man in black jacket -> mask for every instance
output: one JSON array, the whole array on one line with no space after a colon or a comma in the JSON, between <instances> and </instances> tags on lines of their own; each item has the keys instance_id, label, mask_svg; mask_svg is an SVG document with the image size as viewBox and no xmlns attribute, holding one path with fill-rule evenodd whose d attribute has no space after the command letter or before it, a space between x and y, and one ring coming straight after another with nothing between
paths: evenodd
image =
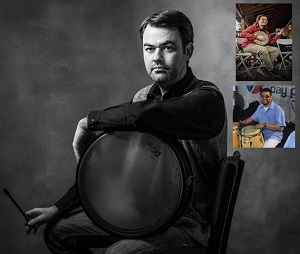
<instances>
[{"instance_id":1,"label":"man in black jacket","mask_svg":"<svg viewBox=\"0 0 300 254\"><path fill-rule=\"evenodd\" d=\"M89 248L108 247L105 253L153 253L176 248L182 246L189 247L198 244L207 247L210 234L210 216L212 196L221 162L226 155L227 139L227 131L226 112L222 95L217 87L210 82L198 80L193 74L188 64L193 52L193 29L189 19L179 11L163 11L154 14L143 22L140 28L140 34L143 45L144 62L147 72L153 83L139 91L134 97L132 101L102 110L92 111L79 122L74 138L73 146L77 162L91 140L95 138L95 131L116 130L129 130L146 131L150 129L167 136L176 137L182 144L188 156L195 177L191 199L182 217L166 231L138 239L122 239L122 237L108 234L92 223L83 211L69 213L81 205L77 190L76 184L58 201L53 206L46 208L36 208L27 212L28 217L32 219L26 225L28 232L47 222L44 235L46 244L53 253L91 253Z\"/></svg>"}]
</instances>

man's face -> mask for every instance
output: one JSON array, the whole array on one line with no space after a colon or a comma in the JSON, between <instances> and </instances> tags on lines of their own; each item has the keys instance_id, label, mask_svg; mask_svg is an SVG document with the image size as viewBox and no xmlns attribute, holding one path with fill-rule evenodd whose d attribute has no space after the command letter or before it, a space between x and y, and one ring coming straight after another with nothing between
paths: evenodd
<instances>
[{"instance_id":1,"label":"man's face","mask_svg":"<svg viewBox=\"0 0 300 254\"><path fill-rule=\"evenodd\" d=\"M266 26L268 22L268 18L264 16L260 17L260 18L258 22L259 26Z\"/></svg>"},{"instance_id":2,"label":"man's face","mask_svg":"<svg viewBox=\"0 0 300 254\"><path fill-rule=\"evenodd\" d=\"M272 100L272 97L269 92L262 92L261 95L261 101L263 105L267 107L268 106L269 106Z\"/></svg>"},{"instance_id":3,"label":"man's face","mask_svg":"<svg viewBox=\"0 0 300 254\"><path fill-rule=\"evenodd\" d=\"M145 67L147 72L149 76L153 81L158 83L163 90L169 90L172 86L174 84L184 77L187 70L187 62L191 54L184 54L182 43L178 29L174 27L168 28L159 28L148 25L145 30L143 36L143 51ZM192 51L188 48L193 46L190 43L186 52Z\"/></svg>"}]
</instances>

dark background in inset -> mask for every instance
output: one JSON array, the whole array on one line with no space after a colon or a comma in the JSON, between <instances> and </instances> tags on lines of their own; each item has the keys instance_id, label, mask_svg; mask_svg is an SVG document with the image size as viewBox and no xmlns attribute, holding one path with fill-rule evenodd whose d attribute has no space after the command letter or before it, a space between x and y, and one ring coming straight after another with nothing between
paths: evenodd
<instances>
[{"instance_id":1,"label":"dark background in inset","mask_svg":"<svg viewBox=\"0 0 300 254\"><path fill-rule=\"evenodd\" d=\"M195 33L195 52L190 63L196 76L202 79L211 81L218 85L225 97L228 115L228 119L232 119L232 86L235 82L235 1L225 1L215 0L206 2L194 0L182 2L178 0L156 1L143 0L121 1L61 1L5 0L0 2L0 102L0 138L1 142L0 159L0 188L6 187L25 210L37 207L51 205L66 192L75 179L76 164L72 149L72 142L77 123L90 110L99 109L130 100L136 91L151 82L145 73L138 27L146 17L157 11L164 9L177 9L186 14L193 22ZM298 196L300 195L299 149L241 149L242 156L246 163L231 229L227 253L296 253L299 249L300 226L299 217L300 202ZM49 253L44 244L42 234L43 226L36 235L26 236L23 225L23 218L3 193L0 197L0 252L4 254L27 253ZM294 52L299 52L299 26L294 22ZM231 124L229 124L228 137L228 153L232 155L231 140ZM299 16L299 3L293 2L294 17ZM299 70L299 60L295 54L293 69ZM299 74L295 72L293 84L299 84Z\"/></svg>"}]
</instances>

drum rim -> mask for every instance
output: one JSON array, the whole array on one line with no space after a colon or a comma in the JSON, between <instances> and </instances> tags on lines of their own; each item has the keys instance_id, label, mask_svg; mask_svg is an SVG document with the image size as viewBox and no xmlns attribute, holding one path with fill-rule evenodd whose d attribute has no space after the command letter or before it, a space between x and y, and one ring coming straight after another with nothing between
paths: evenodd
<instances>
[{"instance_id":1,"label":"drum rim","mask_svg":"<svg viewBox=\"0 0 300 254\"><path fill-rule=\"evenodd\" d=\"M240 132L240 135L243 137L253 137L259 135L261 134L259 133L262 133L260 129L254 129L253 126L254 125L250 125L243 127ZM243 128L251 128L252 126L253 130L257 130L254 132L256 133L248 134L242 132Z\"/></svg>"},{"instance_id":2,"label":"drum rim","mask_svg":"<svg viewBox=\"0 0 300 254\"><path fill-rule=\"evenodd\" d=\"M83 209L87 215L96 225L107 233L132 238L141 237L149 235L159 231L162 231L168 228L177 221L186 209L191 197L194 177L188 156L181 143L176 139L162 136L152 132L145 132L148 134L153 136L165 144L173 154L180 168L182 181L181 186L182 184L179 200L173 212L167 216L165 221L160 222L154 226L141 228L132 230L120 228L112 225L103 220L101 217L96 214L88 203L83 184L81 184L82 178L80 175L81 173L82 164L88 160L85 155L86 155L98 140L108 135L116 133L115 132L106 132L98 135L85 151L83 155L80 159L77 166L76 178L77 188ZM143 134L143 132L139 132L137 133Z\"/></svg>"}]
</instances>

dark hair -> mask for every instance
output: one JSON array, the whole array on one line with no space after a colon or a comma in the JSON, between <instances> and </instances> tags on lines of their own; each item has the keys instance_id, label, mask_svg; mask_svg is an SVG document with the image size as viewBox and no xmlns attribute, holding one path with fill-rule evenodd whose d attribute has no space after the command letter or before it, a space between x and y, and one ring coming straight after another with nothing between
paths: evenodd
<instances>
[{"instance_id":1,"label":"dark hair","mask_svg":"<svg viewBox=\"0 0 300 254\"><path fill-rule=\"evenodd\" d=\"M148 25L155 27L176 27L178 28L183 47L185 48L186 45L191 42L193 43L194 37L193 28L191 23L189 19L182 13L178 11L172 10L169 10L165 11L161 11L154 14L150 17L147 18L141 25L139 29L141 41L143 39L143 35L145 30Z\"/></svg>"},{"instance_id":2,"label":"dark hair","mask_svg":"<svg viewBox=\"0 0 300 254\"><path fill-rule=\"evenodd\" d=\"M258 24L258 22L261 18L262 17L267 17L268 21L269 19L268 15L263 14L259 14L256 18L256 22L255 20L254 24Z\"/></svg>"},{"instance_id":3,"label":"dark hair","mask_svg":"<svg viewBox=\"0 0 300 254\"><path fill-rule=\"evenodd\" d=\"M262 92L269 92L269 93L272 97L272 93L271 89L267 88L263 88L260 90L260 94L262 94Z\"/></svg>"}]
</instances>

